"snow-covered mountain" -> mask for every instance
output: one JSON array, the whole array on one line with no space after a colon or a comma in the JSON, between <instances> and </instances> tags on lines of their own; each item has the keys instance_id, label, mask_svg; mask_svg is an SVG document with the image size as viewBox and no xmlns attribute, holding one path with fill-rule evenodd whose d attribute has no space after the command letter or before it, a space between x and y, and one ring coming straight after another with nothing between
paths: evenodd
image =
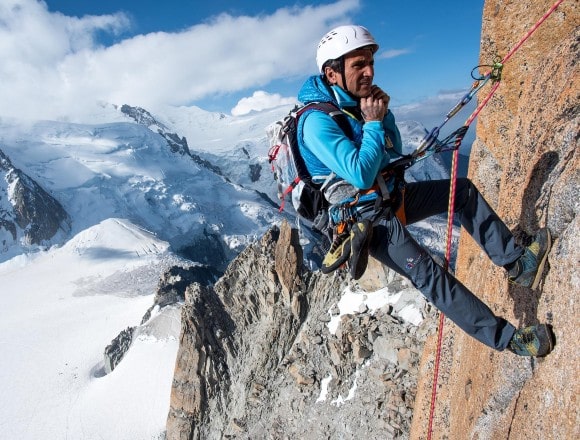
<instances>
[{"instance_id":1,"label":"snow-covered mountain","mask_svg":"<svg viewBox=\"0 0 580 440\"><path fill-rule=\"evenodd\" d=\"M172 250L193 260L223 267L229 259L275 220L276 213L260 194L251 189L247 189L228 178L214 166L188 151L187 146L174 142L184 139L166 130L161 131L158 125L136 123L128 116L123 121L90 125L43 121L24 126L1 124L0 129L0 148L18 169L30 176L59 202L72 219L71 226L73 235L110 218L124 218L150 231L171 244ZM239 174L244 174L249 166L247 161L238 162ZM3 189L10 201L15 194L7 182ZM16 237L11 244L5 239L5 249L21 246Z\"/></svg>"},{"instance_id":2,"label":"snow-covered mountain","mask_svg":"<svg viewBox=\"0 0 580 440\"><path fill-rule=\"evenodd\" d=\"M0 150L0 171L5 177L0 185L0 253L8 253L13 244L20 243L34 245L39 245L54 238L58 235L63 240L70 229L70 218L60 203L49 194L29 176L13 166L9 158Z\"/></svg>"},{"instance_id":3,"label":"snow-covered mountain","mask_svg":"<svg viewBox=\"0 0 580 440\"><path fill-rule=\"evenodd\" d=\"M276 190L267 161L266 126L289 112L287 106L239 117L207 112L196 107L167 109L155 115L141 108L106 106L87 124L58 121L24 121L0 120L0 293L3 303L0 313L2 360L0 387L4 393L0 409L0 429L6 438L152 439L162 434L165 426L179 330L179 308L155 309L145 324L140 322L146 310L151 308L158 281L166 269L182 261L222 271L233 256L282 219L274 202ZM104 374L103 350L118 333L131 325L137 328L130 351L112 374ZM446 177L447 171L437 158L412 169L411 179ZM425 129L415 122L399 123L407 149L411 149L421 141ZM437 247L438 225L423 228L423 239ZM29 414L34 413L34 423L30 423Z\"/></svg>"},{"instance_id":4,"label":"snow-covered mountain","mask_svg":"<svg viewBox=\"0 0 580 440\"><path fill-rule=\"evenodd\" d=\"M178 346L175 335L179 333L179 310L165 310L162 315L155 315L135 339L131 350L113 374L103 376L103 350L119 332L128 326L138 324L145 310L151 306L153 294L160 275L175 259L168 251L168 244L123 219L107 219L80 232L61 247L31 254L22 254L0 264L0 291L3 305L0 312L0 326L2 354L0 383L3 393L0 409L1 437L25 439L118 439L153 438L163 429L168 406L172 371Z\"/></svg>"}]
</instances>

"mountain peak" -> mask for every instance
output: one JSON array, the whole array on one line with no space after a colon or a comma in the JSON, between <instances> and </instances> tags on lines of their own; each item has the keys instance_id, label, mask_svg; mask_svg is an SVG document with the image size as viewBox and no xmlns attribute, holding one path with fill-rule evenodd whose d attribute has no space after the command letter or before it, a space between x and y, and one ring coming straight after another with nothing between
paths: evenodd
<instances>
[{"instance_id":1,"label":"mountain peak","mask_svg":"<svg viewBox=\"0 0 580 440\"><path fill-rule=\"evenodd\" d=\"M70 225L71 219L60 203L25 173L14 167L6 154L0 149L0 173L3 177L0 181L0 233L3 237L0 244L1 253L7 252L12 247L24 247L46 245L59 232L61 237L70 233Z\"/></svg>"}]
</instances>

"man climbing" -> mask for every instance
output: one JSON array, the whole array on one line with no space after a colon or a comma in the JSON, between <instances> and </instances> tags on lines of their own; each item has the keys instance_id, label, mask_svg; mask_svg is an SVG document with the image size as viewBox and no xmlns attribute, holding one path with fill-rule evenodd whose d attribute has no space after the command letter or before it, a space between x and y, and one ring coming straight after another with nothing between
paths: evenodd
<instances>
[{"instance_id":1,"label":"man climbing","mask_svg":"<svg viewBox=\"0 0 580 440\"><path fill-rule=\"evenodd\" d=\"M348 260L351 274L356 279L364 273L369 254L385 265L408 278L427 299L464 331L481 342L499 351L506 349L523 356L544 356L552 350L555 338L549 325L543 324L517 329L505 319L496 316L485 304L435 261L411 236L404 226L447 211L449 194L449 180L404 183L401 172L389 169L388 165L402 157L401 138L392 112L388 108L389 96L374 83L374 55L379 47L372 35L362 26L339 26L326 34L319 43L316 58L320 74L309 78L299 92L298 99L305 104L313 102L330 102L347 115L352 131L348 137L328 113L314 108L305 112L298 122L298 146L313 180L323 184L325 196L331 205L329 212L330 224L344 228L334 232L335 240L324 260L322 270L329 273ZM457 180L455 212L462 225L495 264L506 268L510 282L533 289L537 287L550 246L550 235L548 229L541 229L527 249L517 245L510 231L484 199L469 179Z\"/></svg>"}]
</instances>

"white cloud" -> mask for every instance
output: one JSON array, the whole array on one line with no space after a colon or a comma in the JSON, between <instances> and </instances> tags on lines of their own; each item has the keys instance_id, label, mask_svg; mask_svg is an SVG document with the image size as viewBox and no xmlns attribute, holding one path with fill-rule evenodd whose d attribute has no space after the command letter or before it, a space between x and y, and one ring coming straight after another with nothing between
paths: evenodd
<instances>
[{"instance_id":1,"label":"white cloud","mask_svg":"<svg viewBox=\"0 0 580 440\"><path fill-rule=\"evenodd\" d=\"M379 52L377 56L378 59L389 59L397 57L411 52L411 50L407 49L391 49L387 50L379 51Z\"/></svg>"},{"instance_id":2,"label":"white cloud","mask_svg":"<svg viewBox=\"0 0 580 440\"><path fill-rule=\"evenodd\" d=\"M232 115L237 116L246 114L254 110L258 111L282 105L297 103L297 99L294 97L283 97L278 93L273 94L263 91L255 91L251 97L242 98L231 111Z\"/></svg>"},{"instance_id":3,"label":"white cloud","mask_svg":"<svg viewBox=\"0 0 580 440\"><path fill-rule=\"evenodd\" d=\"M262 86L273 80L315 72L314 51L320 36L358 7L359 0L342 0L330 5L278 9L274 14L254 17L221 15L206 23L198 24L178 33L161 32L135 36L108 47L99 46L96 36L101 32L118 35L130 25L129 20L122 14L101 16L69 17L49 11L45 3L37 0L2 0L0 7L0 89L0 115L36 118L56 118L74 115L78 118L98 100L118 104L125 103L153 108L159 105L183 105L202 98Z\"/></svg>"}]
</instances>

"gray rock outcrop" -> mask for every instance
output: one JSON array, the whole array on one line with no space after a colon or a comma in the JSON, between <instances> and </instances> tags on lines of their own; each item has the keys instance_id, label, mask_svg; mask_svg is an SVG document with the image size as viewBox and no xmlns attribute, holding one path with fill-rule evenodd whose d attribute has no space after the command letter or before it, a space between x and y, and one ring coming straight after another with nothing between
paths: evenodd
<instances>
[{"instance_id":1,"label":"gray rock outcrop","mask_svg":"<svg viewBox=\"0 0 580 440\"><path fill-rule=\"evenodd\" d=\"M14 166L7 155L0 150L0 209L0 253L4 252L11 246L18 243L25 245L40 245L52 239L59 231L66 235L70 230L70 220L69 216L61 204L29 176Z\"/></svg>"},{"instance_id":2,"label":"gray rock outcrop","mask_svg":"<svg viewBox=\"0 0 580 440\"><path fill-rule=\"evenodd\" d=\"M171 397L171 406L167 424L167 439L236 439L407 438L411 421L419 359L425 339L434 329L433 313L421 301L416 290L408 291L421 306L425 319L420 327L405 322L396 314L397 306L388 306L372 311L363 304L356 312L339 316L337 303L346 287L356 288L341 271L329 276L304 270L297 233L284 223L281 229L273 228L258 242L250 246L236 258L213 288L195 283L187 287L182 314L182 328ZM329 330L329 321L338 320L335 333ZM401 287L402 280L393 276L391 282Z\"/></svg>"},{"instance_id":3,"label":"gray rock outcrop","mask_svg":"<svg viewBox=\"0 0 580 440\"><path fill-rule=\"evenodd\" d=\"M111 373L120 362L128 350L133 340L133 336L135 331L135 327L128 327L120 333L117 337L113 339L109 345L104 349L104 373L107 374Z\"/></svg>"}]
</instances>

